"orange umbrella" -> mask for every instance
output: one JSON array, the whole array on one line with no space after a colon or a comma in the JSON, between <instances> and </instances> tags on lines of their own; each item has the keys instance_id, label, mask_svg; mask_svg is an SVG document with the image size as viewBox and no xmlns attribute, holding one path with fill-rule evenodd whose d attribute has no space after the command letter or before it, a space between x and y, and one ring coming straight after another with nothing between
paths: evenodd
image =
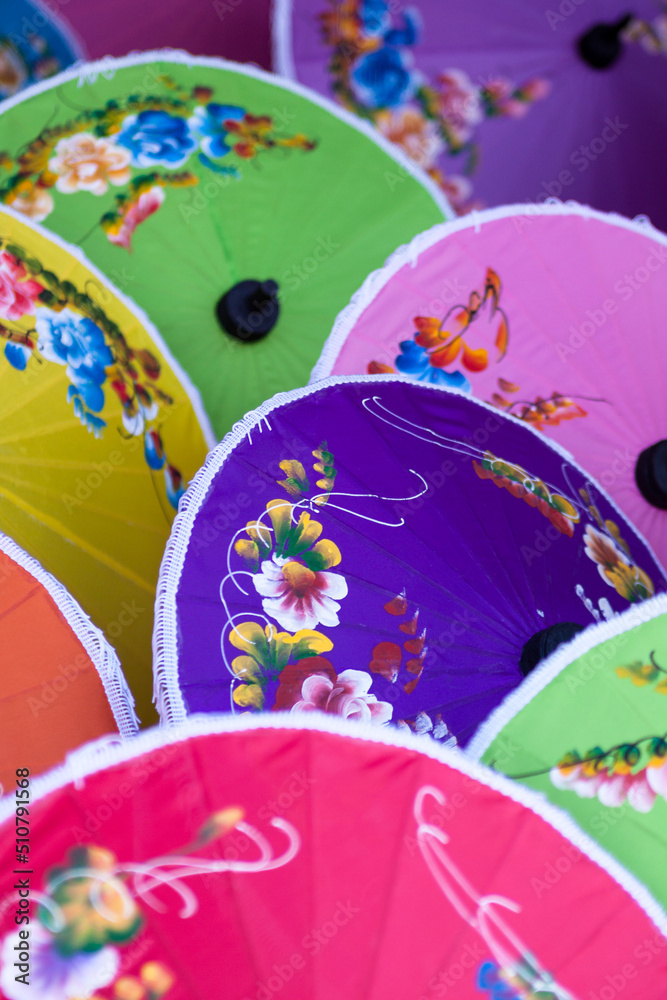
<instances>
[{"instance_id":1,"label":"orange umbrella","mask_svg":"<svg viewBox=\"0 0 667 1000\"><path fill-rule=\"evenodd\" d=\"M32 774L41 772L61 761L67 752L84 742L111 732L131 737L137 730L134 702L121 670L116 653L64 587L6 535L0 533L0 648L2 652L2 669L0 673L0 791L14 785L16 768L28 768Z\"/></svg>"}]
</instances>

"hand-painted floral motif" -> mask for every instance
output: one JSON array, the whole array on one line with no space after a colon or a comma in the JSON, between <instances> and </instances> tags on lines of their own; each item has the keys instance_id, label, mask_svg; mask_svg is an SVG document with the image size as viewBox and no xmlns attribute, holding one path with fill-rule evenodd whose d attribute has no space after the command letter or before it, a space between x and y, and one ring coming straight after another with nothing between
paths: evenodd
<instances>
[{"instance_id":1,"label":"hand-painted floral motif","mask_svg":"<svg viewBox=\"0 0 667 1000\"><path fill-rule=\"evenodd\" d=\"M54 75L61 71L67 63L63 64L60 58L55 55L49 38L39 33L34 23L25 31L25 25L28 19L24 18L20 34L16 31L9 31L7 35L0 37L0 99L12 96L28 85ZM19 23L18 10L11 9L6 12L4 26L7 32L7 20L18 29ZM73 52L69 61L73 62L75 57Z\"/></svg>"},{"instance_id":2,"label":"hand-painted floral motif","mask_svg":"<svg viewBox=\"0 0 667 1000\"><path fill-rule=\"evenodd\" d=\"M160 424L173 401L159 386L161 368L158 360L148 349L132 349L119 328L90 296L76 288L69 280L61 280L22 249L0 238L0 336L5 342L4 357L15 370L24 371L31 362L36 365L46 362L62 366L68 379L67 398L80 422L96 437L102 437L106 424L103 415L107 401L105 391L109 387L121 402L123 427L129 437L144 437L145 458L150 468L164 473L166 498L175 509L184 490L181 472L168 462L160 432Z\"/></svg>"},{"instance_id":3,"label":"hand-painted floral motif","mask_svg":"<svg viewBox=\"0 0 667 1000\"><path fill-rule=\"evenodd\" d=\"M474 132L487 117L522 117L533 103L547 96L550 85L541 78L531 79L520 87L502 77L477 85L460 69L446 68L430 83L415 66L411 49L420 39L422 24L416 8L408 7L394 15L392 5L382 0L329 0L328 8L320 16L324 43L331 49L329 68L334 94L344 106L374 123L430 174L449 196L456 211L469 210L470 184L466 177L458 175L447 177L442 169L443 155L463 161L463 174L473 174L479 155L478 148L473 141Z\"/></svg>"},{"instance_id":4,"label":"hand-painted floral motif","mask_svg":"<svg viewBox=\"0 0 667 1000\"><path fill-rule=\"evenodd\" d=\"M128 150L130 161L134 167L149 168L162 166L173 169L182 166L197 147L197 142L192 134L188 123L181 117L170 114L163 110L144 110L135 115L126 117L116 139L118 145Z\"/></svg>"},{"instance_id":5,"label":"hand-painted floral motif","mask_svg":"<svg viewBox=\"0 0 667 1000\"><path fill-rule=\"evenodd\" d=\"M97 137L90 133L80 133L61 139L55 146L53 157L48 162L48 170L55 178L55 186L58 191L69 194L78 191L87 191L98 196L106 194L109 185L120 186L127 184L130 178L130 154L127 150L120 148L112 141Z\"/></svg>"},{"instance_id":6,"label":"hand-painted floral motif","mask_svg":"<svg viewBox=\"0 0 667 1000\"><path fill-rule=\"evenodd\" d=\"M597 798L606 807L618 807L626 803L638 812L650 812L658 796L667 800L667 742L663 736L646 739L634 744L622 744L607 751L599 747L594 747L583 756L574 751L568 752L550 772L551 782L559 789L573 791L580 797Z\"/></svg>"},{"instance_id":7,"label":"hand-painted floral motif","mask_svg":"<svg viewBox=\"0 0 667 1000\"><path fill-rule=\"evenodd\" d=\"M463 372L445 370L458 361L469 374L485 370L489 363L489 352L485 346L471 347L466 340L467 332L473 324L485 318L487 330L493 338L497 363L506 355L509 337L507 316L500 305L502 287L500 278L493 269L487 268L483 288L471 292L467 304L454 305L443 318L420 316L415 317L416 332L411 340L402 341L399 345L401 353L395 360L396 369L401 373L420 381L451 386L469 391L472 387ZM378 373L380 368L384 371L393 372L391 367L372 362L368 366L369 374ZM481 334L481 325L476 328Z\"/></svg>"},{"instance_id":8,"label":"hand-painted floral motif","mask_svg":"<svg viewBox=\"0 0 667 1000\"><path fill-rule=\"evenodd\" d=\"M291 711L296 713L318 711L341 716L345 718L380 725L390 721L392 714L392 706L386 702L379 702L374 694L369 693L372 677L364 671L348 669L333 679L319 674L312 674L305 679L301 691L301 698L292 707Z\"/></svg>"},{"instance_id":9,"label":"hand-painted floral motif","mask_svg":"<svg viewBox=\"0 0 667 1000\"><path fill-rule=\"evenodd\" d=\"M320 632L304 629L293 635L285 632L278 632L273 625L262 626L252 620L234 625L228 637L231 644L243 653L232 660L231 669L240 683L234 688L233 697L236 704L244 708L261 709L265 703L265 691L268 684L282 677L288 665L295 665L305 660L304 670L318 670L332 666L318 654L330 651L333 647L332 641Z\"/></svg>"},{"instance_id":10,"label":"hand-painted floral motif","mask_svg":"<svg viewBox=\"0 0 667 1000\"><path fill-rule=\"evenodd\" d=\"M639 660L616 668L616 673L619 677L630 679L633 684L639 687L656 684L652 689L657 693L667 695L667 670L658 664L655 657L655 651L650 651L648 663Z\"/></svg>"},{"instance_id":11,"label":"hand-painted floral motif","mask_svg":"<svg viewBox=\"0 0 667 1000\"><path fill-rule=\"evenodd\" d=\"M213 814L188 846L153 861L122 866L111 852L97 845L71 848L66 863L47 872L43 891L39 895L40 906L31 921L30 946L30 994L44 1000L72 1000L85 997L100 1000L95 990L110 989L115 1000L162 1000L175 984L175 976L162 960L144 960L136 974L120 976L122 949L142 935L146 918L144 907L163 908L146 889L168 884L182 902L188 901L179 914L184 920L198 912L198 902L195 893L180 884L185 878L224 871L265 872L291 862L300 849L300 835L288 821L281 821L280 829L289 843L279 856L262 833L244 820L244 810L234 805ZM19 931L6 935L0 946L0 987L6 1000L23 1000L27 986L14 978ZM260 861L211 860L196 853L212 842L223 838L232 831L248 840L248 851L256 850Z\"/></svg>"},{"instance_id":12,"label":"hand-painted floral motif","mask_svg":"<svg viewBox=\"0 0 667 1000\"><path fill-rule=\"evenodd\" d=\"M574 1000L571 994L562 987L518 936L511 925L511 914L521 909L514 901L501 895L483 896L449 854L451 835L427 813L427 805L443 810L447 803L446 796L437 787L426 785L418 790L413 805L413 815L416 825L416 842L425 863L440 890L457 913L480 937L493 960L484 963L478 971L477 986L488 991L494 1000Z\"/></svg>"},{"instance_id":13,"label":"hand-painted floral motif","mask_svg":"<svg viewBox=\"0 0 667 1000\"><path fill-rule=\"evenodd\" d=\"M556 427L561 423L568 420L587 416L587 411L572 399L556 391L546 398L539 396L534 400L510 400L500 393L510 394L520 392L520 387L505 379L499 377L498 386L501 392L494 392L490 401L493 406L517 417L532 426L536 429L542 431L546 428ZM604 400L592 400L598 402Z\"/></svg>"},{"instance_id":14,"label":"hand-painted floral motif","mask_svg":"<svg viewBox=\"0 0 667 1000\"><path fill-rule=\"evenodd\" d=\"M83 111L68 123L46 128L13 158L3 157L0 166L8 175L0 185L0 200L36 220L46 219L54 207L53 191L66 195L85 191L100 197L108 194L110 187L118 189L110 209L103 213L99 222L110 241L130 251L133 231L161 207L167 188L181 188L199 183L198 175L189 170L180 170L195 158L204 169L241 177L236 167L220 166L217 161L233 152L241 162L278 148L311 151L316 144L301 133L290 137L277 133L272 117L252 115L245 109L212 101L213 91L208 87L181 88L166 76L159 80L165 94L142 97L134 95L122 101L108 101L104 108Z\"/></svg>"},{"instance_id":15,"label":"hand-painted floral motif","mask_svg":"<svg viewBox=\"0 0 667 1000\"><path fill-rule=\"evenodd\" d=\"M239 540L234 547L248 564L259 571L253 574L253 582L258 593L263 597L262 606L265 613L276 620L283 628L295 631L315 628L319 623L331 627L338 624L339 600L347 595L347 584L343 576L328 571L341 562L341 554L334 542L320 538L323 526L314 520L304 511L295 522L291 503L281 500L271 500L266 507L272 527L268 527L262 522L249 522L246 529L250 540Z\"/></svg>"},{"instance_id":16,"label":"hand-painted floral motif","mask_svg":"<svg viewBox=\"0 0 667 1000\"><path fill-rule=\"evenodd\" d=\"M491 480L497 487L506 489L514 496L523 500L530 506L538 509L563 534L573 538L575 524L580 520L579 511L569 499L551 491L545 483L519 466L499 460L489 452L485 452L482 462L473 459L473 466L479 478Z\"/></svg>"},{"instance_id":17,"label":"hand-painted floral motif","mask_svg":"<svg viewBox=\"0 0 667 1000\"><path fill-rule=\"evenodd\" d=\"M629 601L635 603L653 595L655 591L652 581L645 572L632 563L627 552L627 544L623 549L615 542L610 533L604 534L588 523L585 530L585 546L587 556L598 565L598 570L603 580Z\"/></svg>"}]
</instances>

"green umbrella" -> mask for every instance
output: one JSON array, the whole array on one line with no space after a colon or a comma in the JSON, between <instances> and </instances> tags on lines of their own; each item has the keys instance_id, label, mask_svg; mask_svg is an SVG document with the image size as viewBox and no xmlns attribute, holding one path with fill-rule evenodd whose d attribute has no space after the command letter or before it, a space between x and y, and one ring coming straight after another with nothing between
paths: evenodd
<instances>
[{"instance_id":1,"label":"green umbrella","mask_svg":"<svg viewBox=\"0 0 667 1000\"><path fill-rule=\"evenodd\" d=\"M549 656L487 719L469 745L466 753L543 794L552 802L569 812L575 820L649 887L663 905L667 904L667 866L663 863L667 846L667 597L663 594L587 630ZM537 873L536 891L547 892L558 871Z\"/></svg>"},{"instance_id":2,"label":"green umbrella","mask_svg":"<svg viewBox=\"0 0 667 1000\"><path fill-rule=\"evenodd\" d=\"M272 394L304 384L336 316L371 269L378 268L395 248L452 213L431 181L370 128L307 89L246 66L164 50L102 61L67 71L2 104L0 199L85 249L86 254L145 309L199 389L216 432L221 436L247 411Z\"/></svg>"}]
</instances>

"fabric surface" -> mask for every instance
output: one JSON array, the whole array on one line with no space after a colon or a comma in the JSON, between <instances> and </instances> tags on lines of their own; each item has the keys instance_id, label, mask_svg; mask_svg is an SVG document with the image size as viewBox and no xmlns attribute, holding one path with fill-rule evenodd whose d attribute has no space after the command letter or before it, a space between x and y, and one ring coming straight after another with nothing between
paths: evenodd
<instances>
[{"instance_id":1,"label":"fabric surface","mask_svg":"<svg viewBox=\"0 0 667 1000\"><path fill-rule=\"evenodd\" d=\"M523 646L535 633L562 620L587 626L665 589L665 576L651 554L593 480L531 429L461 394L390 377L364 377L346 382L327 382L276 401L248 418L233 436L215 450L185 499L162 565L156 618L157 684L168 705L162 714L221 711L315 711L410 727L444 741L454 735L463 743L492 708L523 679L518 665Z\"/></svg>"},{"instance_id":2,"label":"fabric surface","mask_svg":"<svg viewBox=\"0 0 667 1000\"><path fill-rule=\"evenodd\" d=\"M578 845L526 807L496 791L452 757L451 764L422 755L413 747L393 747L336 733L254 729L166 742L154 737L126 760L37 797L31 804L30 884L44 904L31 923L31 989L16 981L13 965L20 929L4 921L0 958L0 986L5 1000L92 995L102 1000L126 996L203 1000L213 991L237 1000L284 992L292 998L387 1000L436 995L446 989L464 1000L498 996L552 1000L597 995L621 975L632 975L632 998L654 1000L667 972L664 950L644 959L661 933L643 908ZM0 828L2 857L15 853L14 816ZM0 888L5 898L18 876L3 866Z\"/></svg>"},{"instance_id":3,"label":"fabric surface","mask_svg":"<svg viewBox=\"0 0 667 1000\"><path fill-rule=\"evenodd\" d=\"M62 760L67 752L88 741L118 729L97 669L75 632L65 619L51 595L33 576L4 552L0 551L0 646L2 650L2 668L0 676L0 783L4 793L13 788L16 766L27 767L32 774L39 774Z\"/></svg>"},{"instance_id":4,"label":"fabric surface","mask_svg":"<svg viewBox=\"0 0 667 1000\"><path fill-rule=\"evenodd\" d=\"M65 586L117 648L144 720L151 719L151 652L152 606L160 560L181 493L205 458L208 443L188 391L148 323L70 248L52 241L47 233L5 210L0 211L0 337L3 350L0 367L0 527Z\"/></svg>"}]
</instances>

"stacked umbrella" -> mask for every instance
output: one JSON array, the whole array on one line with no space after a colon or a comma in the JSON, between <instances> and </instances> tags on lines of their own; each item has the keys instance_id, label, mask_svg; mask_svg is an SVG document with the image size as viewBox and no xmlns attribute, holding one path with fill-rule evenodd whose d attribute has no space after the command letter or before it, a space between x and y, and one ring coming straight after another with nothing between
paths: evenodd
<instances>
[{"instance_id":1,"label":"stacked umbrella","mask_svg":"<svg viewBox=\"0 0 667 1000\"><path fill-rule=\"evenodd\" d=\"M660 365L667 239L646 219L665 225L664 186L645 142L663 113L648 101L667 73L665 16L647 0L633 9L536 9L517 2L501 13L484 0L443 10L427 0L399 11L382 0L278 1L272 18L277 76L217 57L264 59L270 19L253 39L235 5L168 3L159 14L70 0L66 21L32 0L20 0L0 32L0 380L0 583L1 849L0 995L8 1000L188 1000L222 993L241 1000L318 997L606 1000L632 982L632 997L655 1000L665 976L666 888L660 866L667 796L666 647L667 465ZM163 728L137 735L137 720L152 722L151 689ZM564 192L596 207L554 202Z\"/></svg>"}]
</instances>

